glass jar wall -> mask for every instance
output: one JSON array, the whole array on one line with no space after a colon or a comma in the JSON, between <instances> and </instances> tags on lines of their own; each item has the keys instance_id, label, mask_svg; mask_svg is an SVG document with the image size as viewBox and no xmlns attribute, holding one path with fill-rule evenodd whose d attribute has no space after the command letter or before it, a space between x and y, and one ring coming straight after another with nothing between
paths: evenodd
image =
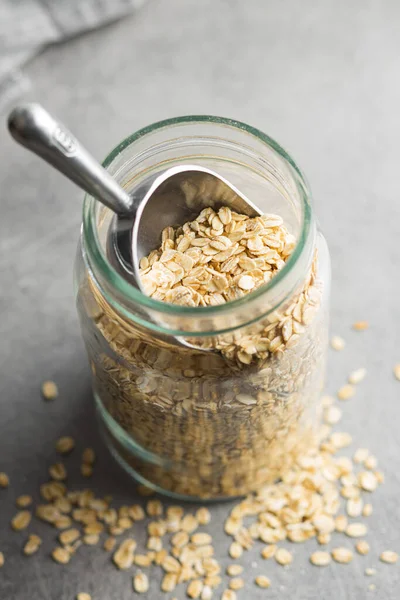
<instances>
[{"instance_id":1,"label":"glass jar wall","mask_svg":"<svg viewBox=\"0 0 400 600\"><path fill-rule=\"evenodd\" d=\"M330 274L329 256L325 241L316 227L306 184L294 162L275 142L260 132L241 123L210 117L186 117L156 124L135 134L120 144L105 161L105 167L130 192L148 175L160 169L184 163L205 166L227 178L264 212L280 215L293 237L293 251L283 267L268 283L240 298L219 306L191 307L167 304L145 296L114 268L107 255L113 214L90 197L85 198L83 229L76 262L76 284L78 312L93 375L93 388L102 428L111 451L120 463L140 481L178 497L221 498L245 494L280 477L302 450L316 442L320 413L320 394L323 385L327 339ZM195 347L183 346L182 339Z\"/></svg>"}]
</instances>

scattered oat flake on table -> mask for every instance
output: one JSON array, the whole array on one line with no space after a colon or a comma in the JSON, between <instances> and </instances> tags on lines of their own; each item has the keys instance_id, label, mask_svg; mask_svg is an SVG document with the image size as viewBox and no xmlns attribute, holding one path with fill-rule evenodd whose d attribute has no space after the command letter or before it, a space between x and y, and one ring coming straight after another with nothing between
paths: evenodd
<instances>
[{"instance_id":1,"label":"scattered oat flake on table","mask_svg":"<svg viewBox=\"0 0 400 600\"><path fill-rule=\"evenodd\" d=\"M41 497L45 500L49 502L57 498L64 496L66 492L66 488L64 483L54 481L50 481L40 485L40 491ZM48 507L51 505L47 505Z\"/></svg>"},{"instance_id":2,"label":"scattered oat flake on table","mask_svg":"<svg viewBox=\"0 0 400 600\"><path fill-rule=\"evenodd\" d=\"M3 552L0 551L0 569L4 564L5 560Z\"/></svg>"},{"instance_id":3,"label":"scattered oat flake on table","mask_svg":"<svg viewBox=\"0 0 400 600\"><path fill-rule=\"evenodd\" d=\"M46 504L41 504L36 507L36 517L40 519L49 523L55 523L55 522L59 516L59 512L55 506Z\"/></svg>"},{"instance_id":4,"label":"scattered oat flake on table","mask_svg":"<svg viewBox=\"0 0 400 600\"><path fill-rule=\"evenodd\" d=\"M338 515L335 520L335 528L337 532L342 533L344 532L347 527L348 523L348 518L344 515Z\"/></svg>"},{"instance_id":5,"label":"scattered oat flake on table","mask_svg":"<svg viewBox=\"0 0 400 600\"><path fill-rule=\"evenodd\" d=\"M370 567L365 569L365 574L368 576L372 576L376 574L376 569L372 568L371 569Z\"/></svg>"},{"instance_id":6,"label":"scattered oat flake on table","mask_svg":"<svg viewBox=\"0 0 400 600\"><path fill-rule=\"evenodd\" d=\"M331 346L334 350L339 351L343 350L345 346L345 340L341 337L336 335L331 338Z\"/></svg>"},{"instance_id":7,"label":"scattered oat flake on table","mask_svg":"<svg viewBox=\"0 0 400 600\"><path fill-rule=\"evenodd\" d=\"M335 461L337 466L340 470L341 477L345 477L349 478L353 476L352 472L353 470L353 466L352 462L350 458L345 456L340 456ZM351 435L350 438L351 440ZM354 482L355 484L355 479Z\"/></svg>"},{"instance_id":8,"label":"scattered oat flake on table","mask_svg":"<svg viewBox=\"0 0 400 600\"><path fill-rule=\"evenodd\" d=\"M354 371L349 375L348 379L349 383L355 385L361 383L364 379L367 373L367 369L362 367Z\"/></svg>"},{"instance_id":9,"label":"scattered oat flake on table","mask_svg":"<svg viewBox=\"0 0 400 600\"><path fill-rule=\"evenodd\" d=\"M181 506L175 505L173 505L166 508L166 515L168 519L179 519L183 518L184 514L184 510ZM209 510L204 508L197 509L199 510L196 512L196 516L199 514L203 514L204 509L205 511ZM211 516L210 514L209 512L209 516Z\"/></svg>"},{"instance_id":10,"label":"scattered oat flake on table","mask_svg":"<svg viewBox=\"0 0 400 600\"><path fill-rule=\"evenodd\" d=\"M400 363L399 363L395 365L393 371L395 378L400 381Z\"/></svg>"},{"instance_id":11,"label":"scattered oat flake on table","mask_svg":"<svg viewBox=\"0 0 400 600\"><path fill-rule=\"evenodd\" d=\"M271 586L271 581L267 576L263 575L260 575L256 577L255 582L258 587L267 589L268 588Z\"/></svg>"},{"instance_id":12,"label":"scattered oat flake on table","mask_svg":"<svg viewBox=\"0 0 400 600\"><path fill-rule=\"evenodd\" d=\"M283 548L279 548L276 552L274 557L276 561L279 564L283 566L289 565L293 560L293 556L292 555L287 549Z\"/></svg>"},{"instance_id":13,"label":"scattered oat flake on table","mask_svg":"<svg viewBox=\"0 0 400 600\"><path fill-rule=\"evenodd\" d=\"M147 514L152 517L157 516L161 516L163 512L163 508L162 504L160 500L149 500L146 506Z\"/></svg>"},{"instance_id":14,"label":"scattered oat flake on table","mask_svg":"<svg viewBox=\"0 0 400 600\"><path fill-rule=\"evenodd\" d=\"M353 472L352 473L353 467L350 467L350 471L341 474L340 480L343 486L356 486L357 484L357 478ZM349 460L351 465L351 460L346 458L346 460ZM338 461L336 461L336 464L338 464ZM344 458L346 457L341 457Z\"/></svg>"},{"instance_id":15,"label":"scattered oat flake on table","mask_svg":"<svg viewBox=\"0 0 400 600\"><path fill-rule=\"evenodd\" d=\"M358 486L354 485L347 485L349 486L344 486L340 491L341 496L346 499L353 499L358 498L360 494L360 490Z\"/></svg>"},{"instance_id":16,"label":"scattered oat flake on table","mask_svg":"<svg viewBox=\"0 0 400 600\"><path fill-rule=\"evenodd\" d=\"M313 524L319 533L330 533L334 531L335 527L335 523L334 519L330 516L321 514L313 519Z\"/></svg>"},{"instance_id":17,"label":"scattered oat flake on table","mask_svg":"<svg viewBox=\"0 0 400 600\"><path fill-rule=\"evenodd\" d=\"M227 589L222 593L221 600L235 600L237 599L237 595L236 594L233 590Z\"/></svg>"},{"instance_id":18,"label":"scattered oat flake on table","mask_svg":"<svg viewBox=\"0 0 400 600\"><path fill-rule=\"evenodd\" d=\"M231 535L236 535L241 528L242 524L240 520L229 517L228 517L225 522L224 526L224 530L226 534Z\"/></svg>"},{"instance_id":19,"label":"scattered oat flake on table","mask_svg":"<svg viewBox=\"0 0 400 600\"><path fill-rule=\"evenodd\" d=\"M201 600L211 600L213 595L213 591L211 587L207 585L206 584L203 588L201 595Z\"/></svg>"},{"instance_id":20,"label":"scattered oat flake on table","mask_svg":"<svg viewBox=\"0 0 400 600\"><path fill-rule=\"evenodd\" d=\"M82 463L81 466L80 470L83 477L89 478L90 477L93 475L93 469L92 465L86 463Z\"/></svg>"},{"instance_id":21,"label":"scattered oat flake on table","mask_svg":"<svg viewBox=\"0 0 400 600\"><path fill-rule=\"evenodd\" d=\"M98 534L87 534L89 535L84 535L83 540L83 542L87 545L97 545L100 539Z\"/></svg>"},{"instance_id":22,"label":"scattered oat flake on table","mask_svg":"<svg viewBox=\"0 0 400 600\"><path fill-rule=\"evenodd\" d=\"M363 540L360 540L355 546L357 552L362 555L366 555L369 553L370 547L367 541Z\"/></svg>"},{"instance_id":23,"label":"scattered oat flake on table","mask_svg":"<svg viewBox=\"0 0 400 600\"><path fill-rule=\"evenodd\" d=\"M130 529L133 525L133 520L128 517L121 517L118 521L118 527L122 527L123 530ZM164 524L158 523L152 523L154 531L155 531L154 535L156 535L161 536L165 534L166 529ZM94 531L91 533L101 533L101 531L98 531L94 532ZM150 528L150 523L149 526Z\"/></svg>"},{"instance_id":24,"label":"scattered oat flake on table","mask_svg":"<svg viewBox=\"0 0 400 600\"><path fill-rule=\"evenodd\" d=\"M42 394L44 399L47 400L53 400L57 398L58 396L58 390L57 386L54 381L49 380L42 383Z\"/></svg>"},{"instance_id":25,"label":"scattered oat flake on table","mask_svg":"<svg viewBox=\"0 0 400 600\"><path fill-rule=\"evenodd\" d=\"M104 542L103 546L104 550L109 551L109 552L113 550L116 544L116 538L111 536L104 541Z\"/></svg>"},{"instance_id":26,"label":"scattered oat flake on table","mask_svg":"<svg viewBox=\"0 0 400 600\"><path fill-rule=\"evenodd\" d=\"M119 547L116 551L113 556L113 562L120 570L124 570L128 569L132 566L134 559L134 552L136 548L136 542L132 539L128 538L121 543Z\"/></svg>"},{"instance_id":27,"label":"scattered oat flake on table","mask_svg":"<svg viewBox=\"0 0 400 600\"><path fill-rule=\"evenodd\" d=\"M212 588L215 588L221 585L222 581L221 577L218 575L207 575L204 580L204 584ZM188 570L191 567L187 567Z\"/></svg>"},{"instance_id":28,"label":"scattered oat flake on table","mask_svg":"<svg viewBox=\"0 0 400 600\"><path fill-rule=\"evenodd\" d=\"M17 513L13 518L11 522L11 526L15 531L19 531L27 528L31 520L31 514L30 512L26 510L22 510Z\"/></svg>"},{"instance_id":29,"label":"scattered oat flake on table","mask_svg":"<svg viewBox=\"0 0 400 600\"><path fill-rule=\"evenodd\" d=\"M205 507L202 507L197 510L196 515L197 520L200 525L207 525L211 520L211 514L209 510Z\"/></svg>"},{"instance_id":30,"label":"scattered oat flake on table","mask_svg":"<svg viewBox=\"0 0 400 600\"><path fill-rule=\"evenodd\" d=\"M20 508L26 508L32 504L32 497L28 495L20 495L16 500L16 505Z\"/></svg>"},{"instance_id":31,"label":"scattered oat flake on table","mask_svg":"<svg viewBox=\"0 0 400 600\"><path fill-rule=\"evenodd\" d=\"M159 552L162 550L162 541L160 537L156 536L150 536L147 541L147 549L152 551ZM116 531L115 534L117 534Z\"/></svg>"},{"instance_id":32,"label":"scattered oat flake on table","mask_svg":"<svg viewBox=\"0 0 400 600\"><path fill-rule=\"evenodd\" d=\"M171 541L172 545L177 547L178 548L182 548L182 547L187 545L189 541L189 536L187 532L183 531L179 531L173 535L171 539Z\"/></svg>"},{"instance_id":33,"label":"scattered oat flake on table","mask_svg":"<svg viewBox=\"0 0 400 600\"><path fill-rule=\"evenodd\" d=\"M235 537L235 539L244 549L249 550L253 544L255 542L254 541L251 537L249 531L245 528L241 528L237 533Z\"/></svg>"},{"instance_id":34,"label":"scattered oat flake on table","mask_svg":"<svg viewBox=\"0 0 400 600\"><path fill-rule=\"evenodd\" d=\"M351 498L347 501L346 506L346 511L348 515L349 516L353 518L359 517L362 513L363 505L363 500L359 497L357 498Z\"/></svg>"},{"instance_id":35,"label":"scattered oat flake on table","mask_svg":"<svg viewBox=\"0 0 400 600\"><path fill-rule=\"evenodd\" d=\"M241 557L243 553L243 549L241 545L237 542L232 542L231 547L230 545L229 553L231 557L232 558L236 559Z\"/></svg>"},{"instance_id":36,"label":"scattered oat flake on table","mask_svg":"<svg viewBox=\"0 0 400 600\"><path fill-rule=\"evenodd\" d=\"M29 556L35 553L39 548L42 542L41 538L35 534L31 534L28 539L24 546L23 551L25 555Z\"/></svg>"},{"instance_id":37,"label":"scattered oat flake on table","mask_svg":"<svg viewBox=\"0 0 400 600\"><path fill-rule=\"evenodd\" d=\"M82 461L84 464L93 465L95 461L96 458L94 449L90 447L86 447L88 448L85 448L82 454Z\"/></svg>"},{"instance_id":38,"label":"scattered oat flake on table","mask_svg":"<svg viewBox=\"0 0 400 600\"><path fill-rule=\"evenodd\" d=\"M375 470L378 465L378 461L376 457L372 455L370 455L365 459L364 464L365 468L369 469L370 470Z\"/></svg>"},{"instance_id":39,"label":"scattered oat flake on table","mask_svg":"<svg viewBox=\"0 0 400 600\"><path fill-rule=\"evenodd\" d=\"M51 554L53 559L57 562L61 564L67 564L70 560L71 556L67 549L58 546L53 550Z\"/></svg>"},{"instance_id":40,"label":"scattered oat flake on table","mask_svg":"<svg viewBox=\"0 0 400 600\"><path fill-rule=\"evenodd\" d=\"M318 566L327 566L331 561L331 557L329 553L321 551L317 551L310 555L310 561L313 565Z\"/></svg>"},{"instance_id":41,"label":"scattered oat flake on table","mask_svg":"<svg viewBox=\"0 0 400 600\"><path fill-rule=\"evenodd\" d=\"M66 515L60 515L54 522L54 526L58 529L65 529L71 526L72 524L71 518Z\"/></svg>"},{"instance_id":42,"label":"scattered oat flake on table","mask_svg":"<svg viewBox=\"0 0 400 600\"><path fill-rule=\"evenodd\" d=\"M66 454L72 451L75 446L75 442L73 438L69 436L63 436L58 439L55 447L57 452L61 454Z\"/></svg>"},{"instance_id":43,"label":"scattered oat flake on table","mask_svg":"<svg viewBox=\"0 0 400 600\"><path fill-rule=\"evenodd\" d=\"M166 555L164 559L163 561L162 559L161 565L165 572L178 573L179 573L181 569L181 565L179 561L175 558L172 556Z\"/></svg>"},{"instance_id":44,"label":"scattered oat flake on table","mask_svg":"<svg viewBox=\"0 0 400 600\"><path fill-rule=\"evenodd\" d=\"M139 572L134 576L133 581L133 586L134 590L138 593L144 593L148 591L149 587L149 582L148 578L146 574L142 572Z\"/></svg>"},{"instance_id":45,"label":"scattered oat flake on table","mask_svg":"<svg viewBox=\"0 0 400 600\"><path fill-rule=\"evenodd\" d=\"M208 545L212 542L212 538L211 535L203 532L199 533L196 533L191 536L191 542L196 546Z\"/></svg>"},{"instance_id":46,"label":"scattered oat flake on table","mask_svg":"<svg viewBox=\"0 0 400 600\"><path fill-rule=\"evenodd\" d=\"M147 554L135 554L134 558L134 562L137 566L144 567L149 567L152 563L152 557Z\"/></svg>"},{"instance_id":47,"label":"scattered oat flake on table","mask_svg":"<svg viewBox=\"0 0 400 600\"><path fill-rule=\"evenodd\" d=\"M49 474L54 480L58 481L62 481L66 479L67 477L67 473L65 467L62 463L55 463L49 467Z\"/></svg>"},{"instance_id":48,"label":"scattered oat flake on table","mask_svg":"<svg viewBox=\"0 0 400 600\"><path fill-rule=\"evenodd\" d=\"M0 472L0 488L6 488L8 487L10 482L9 479L8 475L4 472Z\"/></svg>"},{"instance_id":49,"label":"scattered oat flake on table","mask_svg":"<svg viewBox=\"0 0 400 600\"><path fill-rule=\"evenodd\" d=\"M71 528L73 529L68 529L61 532L58 537L59 541L64 545L70 544L77 540L80 536L80 531L75 528Z\"/></svg>"},{"instance_id":50,"label":"scattered oat flake on table","mask_svg":"<svg viewBox=\"0 0 400 600\"><path fill-rule=\"evenodd\" d=\"M129 516L135 521L139 521L145 519L146 516L143 507L138 504L134 504L136 505L132 505L129 509Z\"/></svg>"},{"instance_id":51,"label":"scattered oat flake on table","mask_svg":"<svg viewBox=\"0 0 400 600\"><path fill-rule=\"evenodd\" d=\"M230 590L231 589L235 591L242 589L244 586L244 581L242 578L238 577L233 577L229 583Z\"/></svg>"},{"instance_id":52,"label":"scattered oat flake on table","mask_svg":"<svg viewBox=\"0 0 400 600\"><path fill-rule=\"evenodd\" d=\"M358 476L359 483L363 490L371 492L375 491L378 485L378 481L376 476L373 472L369 471L361 471Z\"/></svg>"},{"instance_id":53,"label":"scattered oat flake on table","mask_svg":"<svg viewBox=\"0 0 400 600\"><path fill-rule=\"evenodd\" d=\"M226 572L229 576L236 576L240 575L243 571L243 567L241 565L237 564L232 564L227 567Z\"/></svg>"},{"instance_id":54,"label":"scattered oat flake on table","mask_svg":"<svg viewBox=\"0 0 400 600\"><path fill-rule=\"evenodd\" d=\"M346 564L351 562L353 558L353 554L352 551L344 547L340 547L333 549L331 553L333 559L337 562L342 564Z\"/></svg>"},{"instance_id":55,"label":"scattered oat flake on table","mask_svg":"<svg viewBox=\"0 0 400 600\"><path fill-rule=\"evenodd\" d=\"M334 406L329 406L325 409L324 414L324 422L330 425L334 425L338 423L341 419L342 417L342 412L340 408L339 407L332 405Z\"/></svg>"},{"instance_id":56,"label":"scattered oat flake on table","mask_svg":"<svg viewBox=\"0 0 400 600\"><path fill-rule=\"evenodd\" d=\"M369 504L365 504L362 510L362 516L364 517L368 517L372 514L373 510L372 504L368 503Z\"/></svg>"},{"instance_id":57,"label":"scattered oat flake on table","mask_svg":"<svg viewBox=\"0 0 400 600\"><path fill-rule=\"evenodd\" d=\"M181 529L189 534L194 532L198 527L198 522L195 516L191 514L188 514L182 519L181 524Z\"/></svg>"},{"instance_id":58,"label":"scattered oat flake on table","mask_svg":"<svg viewBox=\"0 0 400 600\"><path fill-rule=\"evenodd\" d=\"M91 600L91 595L85 592L81 592L77 594L76 599L77 600Z\"/></svg>"},{"instance_id":59,"label":"scattered oat flake on table","mask_svg":"<svg viewBox=\"0 0 400 600\"><path fill-rule=\"evenodd\" d=\"M367 531L367 527L365 524L361 523L351 523L347 527L345 532L347 536L352 537L363 537L366 535Z\"/></svg>"},{"instance_id":60,"label":"scattered oat flake on table","mask_svg":"<svg viewBox=\"0 0 400 600\"><path fill-rule=\"evenodd\" d=\"M325 534L320 534L317 536L317 540L320 545L324 545L328 544L331 540L331 534L329 533L323 533ZM308 537L306 537L300 541L306 541L307 538L308 540Z\"/></svg>"},{"instance_id":61,"label":"scattered oat flake on table","mask_svg":"<svg viewBox=\"0 0 400 600\"><path fill-rule=\"evenodd\" d=\"M360 331L368 329L369 325L368 321L358 321L354 323L353 324L352 326L354 330Z\"/></svg>"},{"instance_id":62,"label":"scattered oat flake on table","mask_svg":"<svg viewBox=\"0 0 400 600\"><path fill-rule=\"evenodd\" d=\"M167 573L163 578L161 584L161 590L164 592L170 592L174 590L177 584L177 574L171 573Z\"/></svg>"},{"instance_id":63,"label":"scattered oat flake on table","mask_svg":"<svg viewBox=\"0 0 400 600\"><path fill-rule=\"evenodd\" d=\"M341 400L347 400L351 398L355 395L356 390L354 386L351 384L345 384L339 389L337 393L337 397Z\"/></svg>"},{"instance_id":64,"label":"scattered oat flake on table","mask_svg":"<svg viewBox=\"0 0 400 600\"><path fill-rule=\"evenodd\" d=\"M353 461L358 464L362 463L367 458L369 454L369 450L365 448L361 448L357 449L353 457Z\"/></svg>"},{"instance_id":65,"label":"scattered oat flake on table","mask_svg":"<svg viewBox=\"0 0 400 600\"><path fill-rule=\"evenodd\" d=\"M393 551L388 550L382 552L379 557L381 561L390 564L395 564L398 560L398 555L397 553Z\"/></svg>"},{"instance_id":66,"label":"scattered oat flake on table","mask_svg":"<svg viewBox=\"0 0 400 600\"><path fill-rule=\"evenodd\" d=\"M189 597L190 598L195 599L199 598L203 588L203 584L201 580L199 579L195 579L191 581L190 581L187 588L186 592Z\"/></svg>"},{"instance_id":67,"label":"scattered oat flake on table","mask_svg":"<svg viewBox=\"0 0 400 600\"><path fill-rule=\"evenodd\" d=\"M263 559L268 559L273 558L277 550L277 546L275 544L272 544L265 546L261 552L261 555Z\"/></svg>"}]
</instances>

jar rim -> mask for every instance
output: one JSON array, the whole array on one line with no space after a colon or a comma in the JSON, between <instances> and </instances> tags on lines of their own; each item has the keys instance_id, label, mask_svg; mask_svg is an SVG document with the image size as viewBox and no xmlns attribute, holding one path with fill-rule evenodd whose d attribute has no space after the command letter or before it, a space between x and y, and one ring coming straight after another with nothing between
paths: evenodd
<instances>
[{"instance_id":1,"label":"jar rim","mask_svg":"<svg viewBox=\"0 0 400 600\"><path fill-rule=\"evenodd\" d=\"M207 115L187 115L159 121L138 130L121 141L107 156L101 164L106 169L115 159L119 155L134 142L155 131L177 125L185 124L206 123L221 125L246 132L273 149L277 154L287 162L296 174L295 183L302 202L302 220L299 238L293 251L283 268L268 282L242 297L220 305L191 307L172 304L151 298L132 285L117 272L108 261L101 248L97 233L95 211L98 201L87 193L84 198L83 209L83 222L82 229L89 260L95 271L100 272L116 291L129 301L142 307L166 314L192 317L220 315L229 310L241 307L250 300L256 300L276 287L295 267L307 243L311 233L312 213L310 201L311 194L304 175L301 170L289 154L272 138L258 129L239 121L229 118ZM115 300L106 295L111 304L115 304Z\"/></svg>"}]
</instances>

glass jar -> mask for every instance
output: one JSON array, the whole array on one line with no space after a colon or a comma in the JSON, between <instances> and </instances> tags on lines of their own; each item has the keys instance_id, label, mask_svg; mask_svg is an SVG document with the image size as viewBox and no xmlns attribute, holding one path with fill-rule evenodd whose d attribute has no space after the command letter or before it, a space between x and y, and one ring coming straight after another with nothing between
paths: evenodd
<instances>
[{"instance_id":1,"label":"glass jar","mask_svg":"<svg viewBox=\"0 0 400 600\"><path fill-rule=\"evenodd\" d=\"M317 228L310 203L310 194L302 174L292 159L277 143L261 132L240 122L205 116L172 119L152 125L132 135L117 146L103 164L126 190L131 191L148 175L160 169L184 163L208 167L228 179L264 212L279 214L293 236L293 251L283 267L269 282L239 299L218 306L190 307L164 303L144 295L115 269L108 258L108 246L113 220L112 212L89 196L85 197L82 233L77 255L75 275L78 313L93 375L93 390L102 429L111 451L120 464L140 482L179 498L224 498L246 494L281 477L303 449L317 442L321 412L320 395L323 386L327 343L330 264L326 242ZM182 345L181 339L189 340L193 347Z\"/></svg>"}]
</instances>

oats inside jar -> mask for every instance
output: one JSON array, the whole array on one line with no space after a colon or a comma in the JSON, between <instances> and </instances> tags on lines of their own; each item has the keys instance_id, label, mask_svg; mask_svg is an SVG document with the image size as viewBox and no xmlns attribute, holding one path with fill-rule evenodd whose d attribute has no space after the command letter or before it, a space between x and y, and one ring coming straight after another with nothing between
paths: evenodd
<instances>
[{"instance_id":1,"label":"oats inside jar","mask_svg":"<svg viewBox=\"0 0 400 600\"><path fill-rule=\"evenodd\" d=\"M96 394L111 417L148 456L134 455L122 442L108 436L117 453L147 482L179 495L205 497L222 497L242 495L282 476L302 450L315 442L315 428L319 420L319 397L323 382L325 351L327 340L325 307L322 283L318 276L318 253L314 247L306 270L276 308L250 323L208 336L188 337L194 348L171 344L129 321L110 304L89 281L90 304L95 311L92 327L105 343L91 354ZM164 303L193 308L229 306L232 301L242 299L271 281L282 271L295 249L296 241L279 215L269 214L252 218L223 207L218 210L209 207L202 210L194 221L176 227L170 226L161 232L160 246L139 261L142 284L147 295Z\"/></svg>"}]
</instances>

